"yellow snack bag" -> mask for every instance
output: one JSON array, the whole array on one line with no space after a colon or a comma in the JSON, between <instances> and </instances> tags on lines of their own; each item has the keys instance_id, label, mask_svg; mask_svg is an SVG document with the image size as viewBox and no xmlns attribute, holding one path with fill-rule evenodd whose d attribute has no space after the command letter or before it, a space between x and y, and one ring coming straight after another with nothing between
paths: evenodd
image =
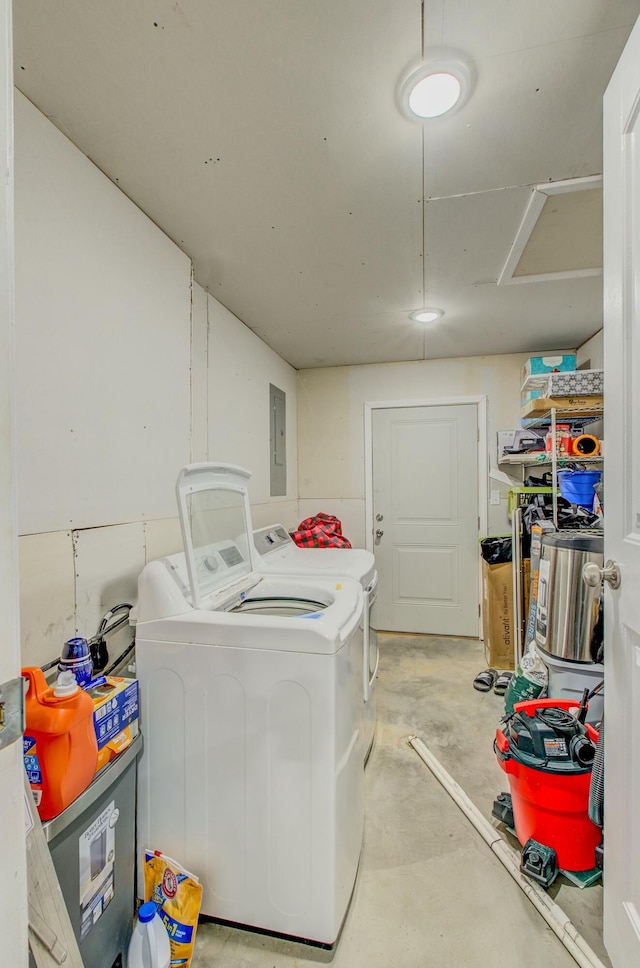
<instances>
[{"instance_id":1,"label":"yellow snack bag","mask_svg":"<svg viewBox=\"0 0 640 968\"><path fill-rule=\"evenodd\" d=\"M157 906L159 915L164 924L169 936L171 951L171 968L189 968L193 952L202 896L202 886L196 877L188 872L172 859L157 851L145 850L144 857L144 869L145 901L153 901Z\"/></svg>"}]
</instances>

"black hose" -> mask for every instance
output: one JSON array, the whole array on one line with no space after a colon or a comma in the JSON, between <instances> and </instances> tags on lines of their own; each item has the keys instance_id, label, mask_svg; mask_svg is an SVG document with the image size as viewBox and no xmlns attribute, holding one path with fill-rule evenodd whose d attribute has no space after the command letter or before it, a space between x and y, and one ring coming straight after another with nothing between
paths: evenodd
<instances>
[{"instance_id":1,"label":"black hose","mask_svg":"<svg viewBox=\"0 0 640 968\"><path fill-rule=\"evenodd\" d=\"M120 603L107 611L101 621L94 639L98 639L104 637L123 625L128 621L128 614L131 610L133 606L128 603ZM123 616L111 625L107 627L107 623L119 612L126 611L127 615Z\"/></svg>"}]
</instances>

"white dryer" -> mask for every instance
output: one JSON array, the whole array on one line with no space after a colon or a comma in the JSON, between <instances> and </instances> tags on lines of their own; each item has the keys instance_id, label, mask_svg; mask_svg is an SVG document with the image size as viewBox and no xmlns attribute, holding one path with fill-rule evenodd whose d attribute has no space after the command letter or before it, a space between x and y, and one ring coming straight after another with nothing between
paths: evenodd
<instances>
[{"instance_id":1,"label":"white dryer","mask_svg":"<svg viewBox=\"0 0 640 968\"><path fill-rule=\"evenodd\" d=\"M360 582L364 592L363 639L363 711L362 742L363 756L366 763L374 739L376 720L376 699L375 688L379 659L378 645L376 632L371 626L371 611L375 601L378 578L374 555L369 551L362 549L324 548L300 548L292 539L284 526L278 523L254 530L253 537L256 556L254 564L256 571L271 575L295 574L301 577L345 577Z\"/></svg>"},{"instance_id":2,"label":"white dryer","mask_svg":"<svg viewBox=\"0 0 640 968\"><path fill-rule=\"evenodd\" d=\"M363 831L363 778L360 731L363 640L363 594L361 584L347 579L266 577L253 570L252 537L247 491L248 472L234 466L205 464L186 467L176 484L186 552L147 564L140 576L136 631L136 653L145 744L139 763L138 810L138 849L155 848L174 857L200 877L203 886L202 915L331 946L337 938L355 882Z\"/></svg>"}]
</instances>

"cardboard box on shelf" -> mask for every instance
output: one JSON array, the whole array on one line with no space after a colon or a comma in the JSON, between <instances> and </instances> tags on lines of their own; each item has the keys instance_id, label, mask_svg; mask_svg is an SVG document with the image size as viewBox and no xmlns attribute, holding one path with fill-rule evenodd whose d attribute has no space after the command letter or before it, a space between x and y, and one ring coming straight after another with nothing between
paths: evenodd
<instances>
[{"instance_id":1,"label":"cardboard box on shelf","mask_svg":"<svg viewBox=\"0 0 640 968\"><path fill-rule=\"evenodd\" d=\"M514 669L514 644L515 624L513 594L513 562L490 564L482 559L482 600L483 638L490 665L499 670Z\"/></svg>"},{"instance_id":2,"label":"cardboard box on shelf","mask_svg":"<svg viewBox=\"0 0 640 968\"><path fill-rule=\"evenodd\" d=\"M97 772L101 769L112 759L129 746L139 731L139 691L137 679L107 676L105 684L94 687L89 692L94 704L94 724L98 746L98 757Z\"/></svg>"},{"instance_id":3,"label":"cardboard box on shelf","mask_svg":"<svg viewBox=\"0 0 640 968\"><path fill-rule=\"evenodd\" d=\"M531 568L531 558L523 558L522 563L521 581L522 597L522 614L525 621L528 615L530 602Z\"/></svg>"},{"instance_id":4,"label":"cardboard box on shelf","mask_svg":"<svg viewBox=\"0 0 640 968\"><path fill-rule=\"evenodd\" d=\"M526 610L522 612L526 616L525 625L524 649L527 649L529 643L535 640L535 618L537 602L539 571L543 535L555 532L556 528L552 521L542 519L531 526L531 543L529 565L529 591Z\"/></svg>"},{"instance_id":5,"label":"cardboard box on shelf","mask_svg":"<svg viewBox=\"0 0 640 968\"><path fill-rule=\"evenodd\" d=\"M563 416L573 416L578 417L589 416L592 412L594 415L603 408L603 395L584 395L579 396L553 397L555 398L541 397L533 399L520 410L523 421L527 418L544 417L553 408L562 412Z\"/></svg>"}]
</instances>

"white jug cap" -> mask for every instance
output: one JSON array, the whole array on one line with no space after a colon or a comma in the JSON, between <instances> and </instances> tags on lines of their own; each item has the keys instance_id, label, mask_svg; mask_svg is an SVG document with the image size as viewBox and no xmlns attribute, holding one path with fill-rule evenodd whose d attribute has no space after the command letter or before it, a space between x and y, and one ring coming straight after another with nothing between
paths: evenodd
<instances>
[{"instance_id":1,"label":"white jug cap","mask_svg":"<svg viewBox=\"0 0 640 968\"><path fill-rule=\"evenodd\" d=\"M74 695L80 688L73 672L67 670L59 673L54 690L53 695L59 698Z\"/></svg>"}]
</instances>

